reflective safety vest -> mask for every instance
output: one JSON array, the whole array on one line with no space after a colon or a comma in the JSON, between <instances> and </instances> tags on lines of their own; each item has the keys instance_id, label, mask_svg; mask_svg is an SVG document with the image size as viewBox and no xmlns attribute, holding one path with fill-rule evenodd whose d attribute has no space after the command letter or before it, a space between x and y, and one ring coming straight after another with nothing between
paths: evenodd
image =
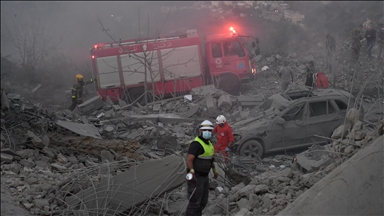
<instances>
[{"instance_id":1,"label":"reflective safety vest","mask_svg":"<svg viewBox=\"0 0 384 216\"><path fill-rule=\"evenodd\" d=\"M193 162L193 166L196 173L200 175L208 175L209 172L212 166L214 153L214 147L210 141L208 141L208 144L207 144L197 136L194 140L195 141L199 143L203 147L204 151L204 153L195 157L195 158Z\"/></svg>"},{"instance_id":2,"label":"reflective safety vest","mask_svg":"<svg viewBox=\"0 0 384 216\"><path fill-rule=\"evenodd\" d=\"M202 147L203 147L204 151L204 153L198 156L198 158L203 159L212 159L214 154L214 147L211 142L211 141L208 140L209 144L208 145L202 140L197 136L194 140L195 141L199 142Z\"/></svg>"}]
</instances>

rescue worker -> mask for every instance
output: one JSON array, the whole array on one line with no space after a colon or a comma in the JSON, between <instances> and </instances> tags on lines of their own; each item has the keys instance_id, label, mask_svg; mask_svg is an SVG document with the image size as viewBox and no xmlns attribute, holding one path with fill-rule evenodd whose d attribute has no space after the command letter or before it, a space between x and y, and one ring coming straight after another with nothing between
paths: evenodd
<instances>
[{"instance_id":1,"label":"rescue worker","mask_svg":"<svg viewBox=\"0 0 384 216\"><path fill-rule=\"evenodd\" d=\"M83 79L83 75L81 74L77 74L76 77L76 82L73 86L72 91L72 103L70 107L68 109L72 111L76 108L75 107L83 102L82 99L83 86L88 84L93 83L93 79L91 79L88 81L84 82Z\"/></svg>"},{"instance_id":2,"label":"rescue worker","mask_svg":"<svg viewBox=\"0 0 384 216\"><path fill-rule=\"evenodd\" d=\"M382 54L384 49L384 23L381 23L380 26L380 28L377 34L378 51L378 57L376 57L380 60L382 60L384 58L384 54L382 58Z\"/></svg>"},{"instance_id":3,"label":"rescue worker","mask_svg":"<svg viewBox=\"0 0 384 216\"><path fill-rule=\"evenodd\" d=\"M360 25L353 31L352 36L352 59L357 62L360 53L361 45L360 40L362 40L364 38L362 34L362 31L363 27L364 26Z\"/></svg>"},{"instance_id":4,"label":"rescue worker","mask_svg":"<svg viewBox=\"0 0 384 216\"><path fill-rule=\"evenodd\" d=\"M314 63L315 62L311 61L307 64L306 73L306 79L305 86L312 87L313 87L313 76L316 72L315 71Z\"/></svg>"},{"instance_id":5,"label":"rescue worker","mask_svg":"<svg viewBox=\"0 0 384 216\"><path fill-rule=\"evenodd\" d=\"M281 82L281 88L282 92L285 92L287 89L291 81L293 82L293 75L292 71L288 66L287 60L283 62L283 67L281 67L278 73L279 78L280 76Z\"/></svg>"},{"instance_id":6,"label":"rescue worker","mask_svg":"<svg viewBox=\"0 0 384 216\"><path fill-rule=\"evenodd\" d=\"M199 129L199 134L189 146L187 160L186 159L187 167L187 172L192 173L194 177L195 181L187 181L188 189L188 194L189 202L186 211L186 216L201 216L203 210L208 203L209 187L209 179L208 175L211 169L213 170L215 180L218 176L218 173L215 167L214 162L214 147L210 140L212 136L213 125L210 121L206 120L200 124Z\"/></svg>"},{"instance_id":7,"label":"rescue worker","mask_svg":"<svg viewBox=\"0 0 384 216\"><path fill-rule=\"evenodd\" d=\"M217 134L217 142L214 147L215 153L219 153L223 154L225 158L225 163L228 159L228 153L230 150L231 145L235 142L234 141L233 131L231 127L226 120L225 116L221 115L219 115L216 119L216 124L212 134L213 135Z\"/></svg>"},{"instance_id":8,"label":"rescue worker","mask_svg":"<svg viewBox=\"0 0 384 216\"><path fill-rule=\"evenodd\" d=\"M326 57L327 55L326 62L327 68L329 71L330 73L332 70L332 59L334 52L335 54L336 47L336 43L334 37L330 35L331 34L327 31L325 34L326 38Z\"/></svg>"},{"instance_id":9,"label":"rescue worker","mask_svg":"<svg viewBox=\"0 0 384 216\"><path fill-rule=\"evenodd\" d=\"M365 36L367 43L367 50L368 60L369 62L372 58L372 53L371 51L374 46L376 42L376 35L377 33L375 29L373 29L371 25L368 25Z\"/></svg>"}]
</instances>

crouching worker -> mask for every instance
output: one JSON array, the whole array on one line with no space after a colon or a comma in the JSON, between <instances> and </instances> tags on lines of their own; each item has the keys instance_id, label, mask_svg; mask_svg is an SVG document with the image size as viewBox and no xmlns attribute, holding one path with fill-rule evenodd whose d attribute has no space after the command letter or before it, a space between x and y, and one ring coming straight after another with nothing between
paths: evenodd
<instances>
[{"instance_id":1,"label":"crouching worker","mask_svg":"<svg viewBox=\"0 0 384 216\"><path fill-rule=\"evenodd\" d=\"M226 120L225 116L221 115L219 115L216 119L216 123L215 127L213 131L213 135L217 134L217 142L214 147L215 153L220 153L224 155L225 161L226 163L228 159L228 153L230 150L231 145L235 142L234 141L233 131L231 127Z\"/></svg>"}]
</instances>

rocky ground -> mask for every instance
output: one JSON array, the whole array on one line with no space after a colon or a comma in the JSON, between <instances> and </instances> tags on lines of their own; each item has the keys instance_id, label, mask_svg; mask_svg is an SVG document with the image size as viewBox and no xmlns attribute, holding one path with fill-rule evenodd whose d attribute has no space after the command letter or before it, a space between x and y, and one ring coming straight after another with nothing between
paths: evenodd
<instances>
[{"instance_id":1,"label":"rocky ground","mask_svg":"<svg viewBox=\"0 0 384 216\"><path fill-rule=\"evenodd\" d=\"M236 215L275 215L282 210L321 179L361 149L369 146L371 142L383 133L384 79L383 62L375 59L370 62L366 61L366 54L362 51L359 63L353 63L349 60L351 44L349 38L345 39L337 43L337 53L333 59L334 67L332 71L326 71L323 49L324 44L319 43L304 52L264 52L256 57L258 73L258 79L243 85L239 97L229 95L211 87L190 93L192 99L183 97L152 103L145 108L138 105L128 105L122 101L117 104L106 102L98 108L86 113L80 109L70 112L67 108L70 104L69 89L47 89L43 86L35 92L31 91L37 86L23 87L7 82L2 83L1 142L1 215L66 215L71 210L62 199L65 193L69 191L75 193L79 191L78 180L83 173L90 181L84 181L85 186L101 181L107 174L118 175L134 165L148 160L161 158L170 153L165 150L166 145L179 154L185 154L186 146L196 135L196 125L204 119L213 119L219 114L224 114L231 124L254 116L257 112L256 105L263 99L280 91L280 86L277 72L283 60L287 60L294 73L294 86L305 82L305 64L313 59L318 68L325 71L333 87L344 89L363 99L364 117L351 112L347 124L335 130L332 143L325 147L313 146L301 155L310 155L316 165L306 172L293 160L300 158L300 151L268 155L259 162L233 154L229 164L219 163L221 177L217 181L211 182L210 201L204 212L205 215L221 215L226 213ZM169 192L161 199L153 199L150 205L139 207L147 210L145 215L179 215L186 208L186 184ZM253 106L242 106L240 96L247 96L254 98ZM84 99L92 99L95 93L91 86L87 86ZM107 168L113 165L117 167L114 173L109 173ZM165 199L168 204L166 209L161 210ZM211 93L208 100L206 96L207 91ZM318 151L328 152L317 155Z\"/></svg>"},{"instance_id":2,"label":"rocky ground","mask_svg":"<svg viewBox=\"0 0 384 216\"><path fill-rule=\"evenodd\" d=\"M196 124L206 118L213 119L220 113L226 115L231 123L248 118L258 111L255 107L243 107L238 97L229 95L211 86L207 86L191 92L192 101L183 97L150 104L147 109L139 106L127 106L122 100L118 105L108 102L85 115L80 108L73 112L60 108L55 111L36 106L20 94L3 92L2 105L1 162L2 212L7 215L48 215L52 213L64 214L66 207L59 197L68 182L75 184L71 179L81 173L87 172L95 183L100 181L105 173L95 170L114 160L120 163L117 174L142 161L164 157L164 144L170 145L176 151L185 154L186 145L194 138ZM377 135L377 128L381 128L379 122L383 113L379 110L383 105L383 99L377 95L364 96L366 113L372 113L362 122L355 122L353 128L345 126L343 138L336 130L331 150L340 153L339 158L329 157L326 163L311 172L304 174L292 162L296 154L268 155L261 161L255 161L233 155L230 165L219 164L223 178L211 186L210 204L205 211L206 215L220 214L227 211L239 215L245 215L248 210L258 214L272 215L276 214L319 180L361 148L372 142ZM241 94L255 98L264 98L279 91L279 85L273 71L261 71L257 80L243 86ZM170 207L164 215L174 215L180 213L186 202L186 189L184 185L169 193L173 195L169 203ZM92 123L97 130L95 137L82 137L74 126ZM152 206L148 213L159 214L158 209ZM59 122L71 122L73 128L69 127ZM211 101L206 96L207 92L211 93ZM169 141L162 143L163 137ZM159 200L155 206L162 204ZM229 169L236 173L228 173ZM268 64L272 69L274 64ZM304 82L298 78L297 82Z\"/></svg>"}]
</instances>

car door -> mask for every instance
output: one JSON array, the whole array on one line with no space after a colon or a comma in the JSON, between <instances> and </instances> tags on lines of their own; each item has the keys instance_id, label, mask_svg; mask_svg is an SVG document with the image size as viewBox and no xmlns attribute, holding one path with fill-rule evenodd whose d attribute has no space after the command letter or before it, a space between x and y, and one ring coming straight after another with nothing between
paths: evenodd
<instances>
[{"instance_id":1,"label":"car door","mask_svg":"<svg viewBox=\"0 0 384 216\"><path fill-rule=\"evenodd\" d=\"M304 116L306 112L306 102L302 102L295 105L291 106L282 112L281 118L283 118L285 122L281 124L274 122L272 130L274 134L275 140L272 147L275 150L280 150L293 148L299 145L305 141L306 135L306 130L304 122Z\"/></svg>"},{"instance_id":2,"label":"car door","mask_svg":"<svg viewBox=\"0 0 384 216\"><path fill-rule=\"evenodd\" d=\"M317 143L319 144L327 141L326 139L316 136L317 135L326 137L330 137L330 136L334 129L340 125L342 120L339 115L339 110L337 106L333 100L329 99L320 100L312 101L308 103L308 112L306 118L307 118L305 122L307 135L306 142L309 146L310 145Z\"/></svg>"}]
</instances>

